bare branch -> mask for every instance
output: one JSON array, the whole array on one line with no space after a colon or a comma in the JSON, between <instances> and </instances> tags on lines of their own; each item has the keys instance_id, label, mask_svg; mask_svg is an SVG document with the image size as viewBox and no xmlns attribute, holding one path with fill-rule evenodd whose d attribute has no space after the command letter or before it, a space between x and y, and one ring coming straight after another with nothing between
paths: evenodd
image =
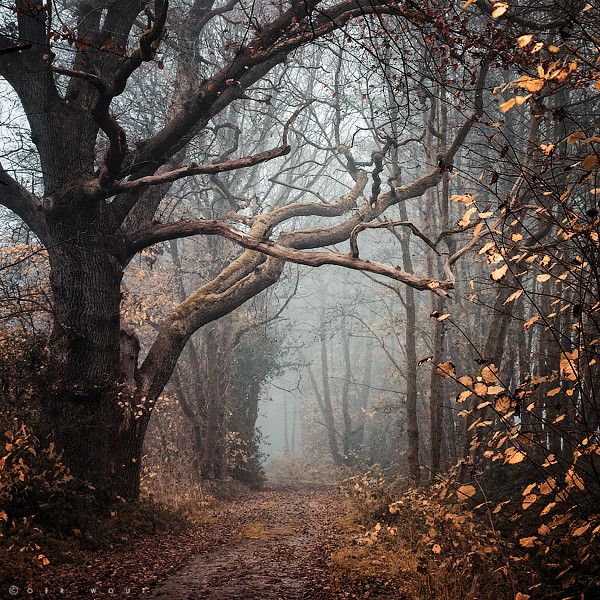
<instances>
[{"instance_id":1,"label":"bare branch","mask_svg":"<svg viewBox=\"0 0 600 600\"><path fill-rule=\"evenodd\" d=\"M313 102L309 101L294 111L284 126L282 144L275 148L251 156L214 163L202 165L193 164L184 166L177 169L154 175L147 176L115 184L111 189L111 193L116 193L132 191L152 185L159 185L172 182L186 177L205 174L210 175L250 167L288 154L291 149L288 143L289 128L304 109Z\"/></svg>"},{"instance_id":2,"label":"bare branch","mask_svg":"<svg viewBox=\"0 0 600 600\"><path fill-rule=\"evenodd\" d=\"M0 204L6 207L22 219L29 227L33 231L43 240L46 228L41 208L41 204L36 197L20 184L0 165Z\"/></svg>"},{"instance_id":3,"label":"bare branch","mask_svg":"<svg viewBox=\"0 0 600 600\"><path fill-rule=\"evenodd\" d=\"M53 65L49 68L54 72L58 74L81 79L86 81L93 85L102 94L109 93L109 84L103 80L100 76L89 72L65 68Z\"/></svg>"},{"instance_id":4,"label":"bare branch","mask_svg":"<svg viewBox=\"0 0 600 600\"><path fill-rule=\"evenodd\" d=\"M351 257L358 258L359 253L357 237L360 232L366 229L379 229L383 228L387 229L391 229L398 226L404 226L409 228L415 236L420 238L438 254L440 254L436 248L436 245L411 222L399 220L401 221L384 221L372 223L361 223L354 228L350 236Z\"/></svg>"},{"instance_id":5,"label":"bare branch","mask_svg":"<svg viewBox=\"0 0 600 600\"><path fill-rule=\"evenodd\" d=\"M337 252L315 252L299 250L288 246L284 246L270 240L265 240L243 232L221 221L199 219L155 226L149 234L133 241L133 246L137 247L177 238L196 235L220 235L241 246L284 261L318 267L324 265L335 265L361 271L365 271L389 277L419 290L430 290L445 296L444 290L453 288L453 282L447 280L439 281L429 278L420 278L404 271L398 267L370 261Z\"/></svg>"},{"instance_id":6,"label":"bare branch","mask_svg":"<svg viewBox=\"0 0 600 600\"><path fill-rule=\"evenodd\" d=\"M352 2L344 1L312 15L313 9L320 2L293 2L290 9L261 30L256 38L240 49L231 61L201 85L182 109L175 113L170 121L157 133L140 144L138 153L129 160L131 170L142 171L151 170L179 149L186 143L189 132L205 126L210 119L233 101L241 97L246 89L255 83L274 67L284 62L289 54L300 47L339 29L353 19L369 14L400 14L399 7L390 4L388 0L356 0ZM297 26L310 15L310 22L302 26Z\"/></svg>"},{"instance_id":7,"label":"bare branch","mask_svg":"<svg viewBox=\"0 0 600 600\"><path fill-rule=\"evenodd\" d=\"M253 156L234 159L222 162L202 165L192 164L167 172L118 183L111 188L111 193L115 193L134 191L148 186L169 183L189 176L198 175L213 175L218 173L250 167L288 154L291 149L289 145L284 145L259 153Z\"/></svg>"}]
</instances>

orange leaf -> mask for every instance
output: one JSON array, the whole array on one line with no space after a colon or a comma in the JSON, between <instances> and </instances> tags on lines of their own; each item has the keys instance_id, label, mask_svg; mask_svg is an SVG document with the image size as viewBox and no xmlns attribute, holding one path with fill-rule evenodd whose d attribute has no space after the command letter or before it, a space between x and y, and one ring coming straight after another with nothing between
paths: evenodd
<instances>
[{"instance_id":1,"label":"orange leaf","mask_svg":"<svg viewBox=\"0 0 600 600\"><path fill-rule=\"evenodd\" d=\"M493 9L491 14L492 18L496 19L505 14L509 7L508 3L504 2L497 2L493 4Z\"/></svg>"},{"instance_id":2,"label":"orange leaf","mask_svg":"<svg viewBox=\"0 0 600 600\"><path fill-rule=\"evenodd\" d=\"M532 40L534 35L530 34L526 34L519 37L517 41L520 48L524 47L529 44Z\"/></svg>"},{"instance_id":3,"label":"orange leaf","mask_svg":"<svg viewBox=\"0 0 600 600\"><path fill-rule=\"evenodd\" d=\"M517 464L521 462L525 459L526 455L522 452L513 447L506 450L504 464Z\"/></svg>"},{"instance_id":4,"label":"orange leaf","mask_svg":"<svg viewBox=\"0 0 600 600\"><path fill-rule=\"evenodd\" d=\"M436 373L442 377L445 378L451 377L455 377L456 373L456 368L452 362L446 362L436 365Z\"/></svg>"},{"instance_id":5,"label":"orange leaf","mask_svg":"<svg viewBox=\"0 0 600 600\"><path fill-rule=\"evenodd\" d=\"M589 529L590 525L589 521L588 523L584 524L584 525L577 528L572 532L572 536L575 537L579 537Z\"/></svg>"},{"instance_id":6,"label":"orange leaf","mask_svg":"<svg viewBox=\"0 0 600 600\"><path fill-rule=\"evenodd\" d=\"M508 270L508 264L506 264L491 272L491 277L493 281L500 281L506 274Z\"/></svg>"},{"instance_id":7,"label":"orange leaf","mask_svg":"<svg viewBox=\"0 0 600 600\"><path fill-rule=\"evenodd\" d=\"M502 414L506 414L510 410L511 404L510 398L506 394L502 394L495 399L494 407L496 411Z\"/></svg>"},{"instance_id":8,"label":"orange leaf","mask_svg":"<svg viewBox=\"0 0 600 600\"><path fill-rule=\"evenodd\" d=\"M520 539L519 542L521 546L526 548L530 548L534 547L536 539L537 541L537 536L532 536L530 537L525 537Z\"/></svg>"},{"instance_id":9,"label":"orange leaf","mask_svg":"<svg viewBox=\"0 0 600 600\"><path fill-rule=\"evenodd\" d=\"M504 305L511 302L515 300L522 295L523 291L521 288L520 290L518 290L513 293L505 300Z\"/></svg>"},{"instance_id":10,"label":"orange leaf","mask_svg":"<svg viewBox=\"0 0 600 600\"><path fill-rule=\"evenodd\" d=\"M481 369L481 375L483 379L486 383L495 383L498 379L498 375L497 377L498 369L493 363L489 365L485 366Z\"/></svg>"},{"instance_id":11,"label":"orange leaf","mask_svg":"<svg viewBox=\"0 0 600 600\"><path fill-rule=\"evenodd\" d=\"M475 486L468 484L460 486L457 490L457 496L458 500L464 500L469 498L473 496L476 492Z\"/></svg>"},{"instance_id":12,"label":"orange leaf","mask_svg":"<svg viewBox=\"0 0 600 600\"><path fill-rule=\"evenodd\" d=\"M533 324L540 320L540 316L539 315L535 315L529 319L524 323L523 328L526 330L530 328Z\"/></svg>"},{"instance_id":13,"label":"orange leaf","mask_svg":"<svg viewBox=\"0 0 600 600\"><path fill-rule=\"evenodd\" d=\"M506 112L512 108L513 108L516 103L516 98L514 97L510 99L502 103L501 103L499 107L502 112Z\"/></svg>"}]
</instances>

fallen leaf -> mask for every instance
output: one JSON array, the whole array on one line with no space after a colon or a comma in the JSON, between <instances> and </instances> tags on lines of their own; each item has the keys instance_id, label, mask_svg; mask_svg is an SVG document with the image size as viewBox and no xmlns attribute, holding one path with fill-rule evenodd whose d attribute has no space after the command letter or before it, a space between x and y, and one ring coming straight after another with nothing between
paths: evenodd
<instances>
[{"instance_id":1,"label":"fallen leaf","mask_svg":"<svg viewBox=\"0 0 600 600\"><path fill-rule=\"evenodd\" d=\"M519 543L522 547L528 548L532 548L535 544L535 541L538 539L537 536L533 536L529 537L520 538Z\"/></svg>"},{"instance_id":2,"label":"fallen leaf","mask_svg":"<svg viewBox=\"0 0 600 600\"><path fill-rule=\"evenodd\" d=\"M520 48L524 47L529 44L532 40L534 35L530 34L526 34L519 37L517 41Z\"/></svg>"},{"instance_id":3,"label":"fallen leaf","mask_svg":"<svg viewBox=\"0 0 600 600\"><path fill-rule=\"evenodd\" d=\"M505 464L517 464L521 462L525 459L526 455L522 452L513 448L509 449L514 451L509 453L507 450L505 461L504 460Z\"/></svg>"},{"instance_id":4,"label":"fallen leaf","mask_svg":"<svg viewBox=\"0 0 600 600\"><path fill-rule=\"evenodd\" d=\"M505 14L509 7L508 3L504 2L497 2L493 4L493 9L491 14L492 18L496 19Z\"/></svg>"}]
</instances>

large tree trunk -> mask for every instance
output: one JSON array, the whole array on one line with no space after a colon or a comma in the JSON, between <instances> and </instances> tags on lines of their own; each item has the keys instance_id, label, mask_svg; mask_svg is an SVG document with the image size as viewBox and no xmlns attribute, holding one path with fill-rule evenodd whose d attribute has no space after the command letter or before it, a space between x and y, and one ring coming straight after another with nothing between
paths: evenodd
<instances>
[{"instance_id":1,"label":"large tree trunk","mask_svg":"<svg viewBox=\"0 0 600 600\"><path fill-rule=\"evenodd\" d=\"M193 404L188 398L189 390L185 388L182 381L181 370L179 366L173 372L171 380L177 395L178 401L191 432L191 440L193 452L192 467L192 471L198 480L201 480L200 461L203 454L203 447L202 424ZM202 391L192 384L191 399L197 401L194 394L200 394Z\"/></svg>"},{"instance_id":2,"label":"large tree trunk","mask_svg":"<svg viewBox=\"0 0 600 600\"><path fill-rule=\"evenodd\" d=\"M141 448L145 425L140 412L135 413L132 402L134 393L134 372L138 349L136 339L120 331L120 290L123 268L116 256L109 251L105 238L103 243L92 233L59 232L55 244L49 244L50 278L54 309L54 324L50 349L50 376L54 384L46 392L43 404L57 443L72 474L89 483L99 497L119 496L132 500L138 497Z\"/></svg>"}]
</instances>

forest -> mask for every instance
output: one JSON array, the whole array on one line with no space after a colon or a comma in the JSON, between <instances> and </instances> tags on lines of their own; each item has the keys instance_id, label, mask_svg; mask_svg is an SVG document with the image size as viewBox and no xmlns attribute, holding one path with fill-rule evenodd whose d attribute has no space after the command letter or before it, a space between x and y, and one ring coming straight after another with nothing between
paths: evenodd
<instances>
[{"instance_id":1,"label":"forest","mask_svg":"<svg viewBox=\"0 0 600 600\"><path fill-rule=\"evenodd\" d=\"M0 598L308 599L489 600L586 600L600 597L600 10L596 0L8 0L0 8Z\"/></svg>"}]
</instances>

